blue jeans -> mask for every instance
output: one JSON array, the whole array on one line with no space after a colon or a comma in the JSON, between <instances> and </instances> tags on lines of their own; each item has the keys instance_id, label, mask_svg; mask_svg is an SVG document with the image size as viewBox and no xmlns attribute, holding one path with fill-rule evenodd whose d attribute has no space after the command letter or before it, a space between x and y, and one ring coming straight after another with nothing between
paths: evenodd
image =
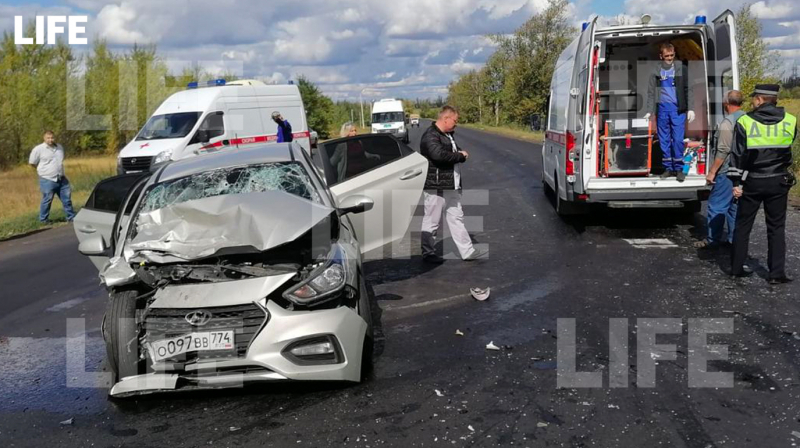
<instances>
[{"instance_id":1,"label":"blue jeans","mask_svg":"<svg viewBox=\"0 0 800 448\"><path fill-rule=\"evenodd\" d=\"M659 104L657 116L657 131L660 145L662 152L664 169L670 171L680 171L683 169L684 141L686 118L686 113L679 114L676 105Z\"/></svg>"},{"instance_id":2,"label":"blue jeans","mask_svg":"<svg viewBox=\"0 0 800 448\"><path fill-rule=\"evenodd\" d=\"M717 175L707 203L707 242L713 244L717 244L725 242L732 242L735 226L737 210L738 205L733 201L733 186L732 182L725 173ZM724 226L727 221L727 234L724 235Z\"/></svg>"},{"instance_id":3,"label":"blue jeans","mask_svg":"<svg viewBox=\"0 0 800 448\"><path fill-rule=\"evenodd\" d=\"M71 200L71 188L67 178L63 177L57 182L39 177L39 182L40 190L42 194L39 217L39 222L44 222L48 221L52 201L54 196L58 195L62 204L68 221L72 221L75 216Z\"/></svg>"}]
</instances>

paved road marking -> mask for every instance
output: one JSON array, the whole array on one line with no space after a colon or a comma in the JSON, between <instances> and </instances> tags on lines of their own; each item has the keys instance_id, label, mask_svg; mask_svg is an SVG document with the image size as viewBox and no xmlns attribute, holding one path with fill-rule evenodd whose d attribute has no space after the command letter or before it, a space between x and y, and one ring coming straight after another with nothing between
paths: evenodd
<instances>
[{"instance_id":1,"label":"paved road marking","mask_svg":"<svg viewBox=\"0 0 800 448\"><path fill-rule=\"evenodd\" d=\"M76 306L88 300L92 299L92 297L85 296L87 297L80 297L63 302L52 306L46 309L45 311L50 312L58 312L63 311Z\"/></svg>"},{"instance_id":2,"label":"paved road marking","mask_svg":"<svg viewBox=\"0 0 800 448\"><path fill-rule=\"evenodd\" d=\"M650 249L654 248L658 249L673 248L678 248L679 246L668 239L622 239L636 248L643 249Z\"/></svg>"},{"instance_id":3,"label":"paved road marking","mask_svg":"<svg viewBox=\"0 0 800 448\"><path fill-rule=\"evenodd\" d=\"M395 307L391 306L382 307L384 311L393 311L406 309L419 308L448 302L463 298L471 297L471 295L468 291L467 293L436 299ZM521 282L510 282L497 286L491 286L495 290L501 290Z\"/></svg>"}]
</instances>

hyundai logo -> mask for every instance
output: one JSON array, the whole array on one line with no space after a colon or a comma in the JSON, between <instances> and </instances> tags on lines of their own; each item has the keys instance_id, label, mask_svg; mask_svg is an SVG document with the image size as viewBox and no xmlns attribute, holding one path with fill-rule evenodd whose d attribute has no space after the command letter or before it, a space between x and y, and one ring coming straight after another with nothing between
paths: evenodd
<instances>
[{"instance_id":1,"label":"hyundai logo","mask_svg":"<svg viewBox=\"0 0 800 448\"><path fill-rule=\"evenodd\" d=\"M199 310L186 314L185 319L190 325L195 326L202 326L207 324L212 318L212 314L206 311L202 310Z\"/></svg>"},{"instance_id":2,"label":"hyundai logo","mask_svg":"<svg viewBox=\"0 0 800 448\"><path fill-rule=\"evenodd\" d=\"M136 158L132 158L131 160L130 158L130 163L133 164L135 164L137 160Z\"/></svg>"}]
</instances>

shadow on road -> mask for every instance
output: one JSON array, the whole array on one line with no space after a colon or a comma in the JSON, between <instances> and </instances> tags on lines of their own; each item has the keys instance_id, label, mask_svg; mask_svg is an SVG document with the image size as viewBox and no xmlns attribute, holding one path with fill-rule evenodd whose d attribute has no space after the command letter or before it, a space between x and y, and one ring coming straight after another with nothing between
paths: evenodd
<instances>
[{"instance_id":1,"label":"shadow on road","mask_svg":"<svg viewBox=\"0 0 800 448\"><path fill-rule=\"evenodd\" d=\"M375 285L379 285L406 280L416 277L439 267L439 265L423 263L421 255L415 255L408 258L390 258L368 261L364 262L364 269L367 276L367 281ZM437 253L441 253L441 248L442 242L438 241L436 249Z\"/></svg>"},{"instance_id":2,"label":"shadow on road","mask_svg":"<svg viewBox=\"0 0 800 448\"><path fill-rule=\"evenodd\" d=\"M635 230L654 230L675 229L682 225L692 225L691 233L696 234L701 231L704 226L697 222L698 214L680 209L611 209L603 206L593 207L589 214L566 216L560 217L564 223L571 226L579 233L584 233L589 227L603 227L614 230L629 230L636 234Z\"/></svg>"}]
</instances>

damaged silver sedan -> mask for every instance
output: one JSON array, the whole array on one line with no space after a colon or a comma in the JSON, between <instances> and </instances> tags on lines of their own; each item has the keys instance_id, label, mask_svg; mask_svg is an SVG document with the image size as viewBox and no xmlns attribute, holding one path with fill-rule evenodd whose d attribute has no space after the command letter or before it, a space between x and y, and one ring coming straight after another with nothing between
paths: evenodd
<instances>
[{"instance_id":1,"label":"damaged silver sedan","mask_svg":"<svg viewBox=\"0 0 800 448\"><path fill-rule=\"evenodd\" d=\"M223 151L168 163L151 172L117 176L100 182L75 220L80 252L92 258L110 297L102 329L107 348L107 360L116 380L109 394L117 396L190 388L240 386L251 382L285 380L361 381L372 360L372 319L370 299L362 269L362 254L404 236L422 192L427 160L389 136L366 135L322 143L311 158L298 144L277 144Z\"/></svg>"}]
</instances>

